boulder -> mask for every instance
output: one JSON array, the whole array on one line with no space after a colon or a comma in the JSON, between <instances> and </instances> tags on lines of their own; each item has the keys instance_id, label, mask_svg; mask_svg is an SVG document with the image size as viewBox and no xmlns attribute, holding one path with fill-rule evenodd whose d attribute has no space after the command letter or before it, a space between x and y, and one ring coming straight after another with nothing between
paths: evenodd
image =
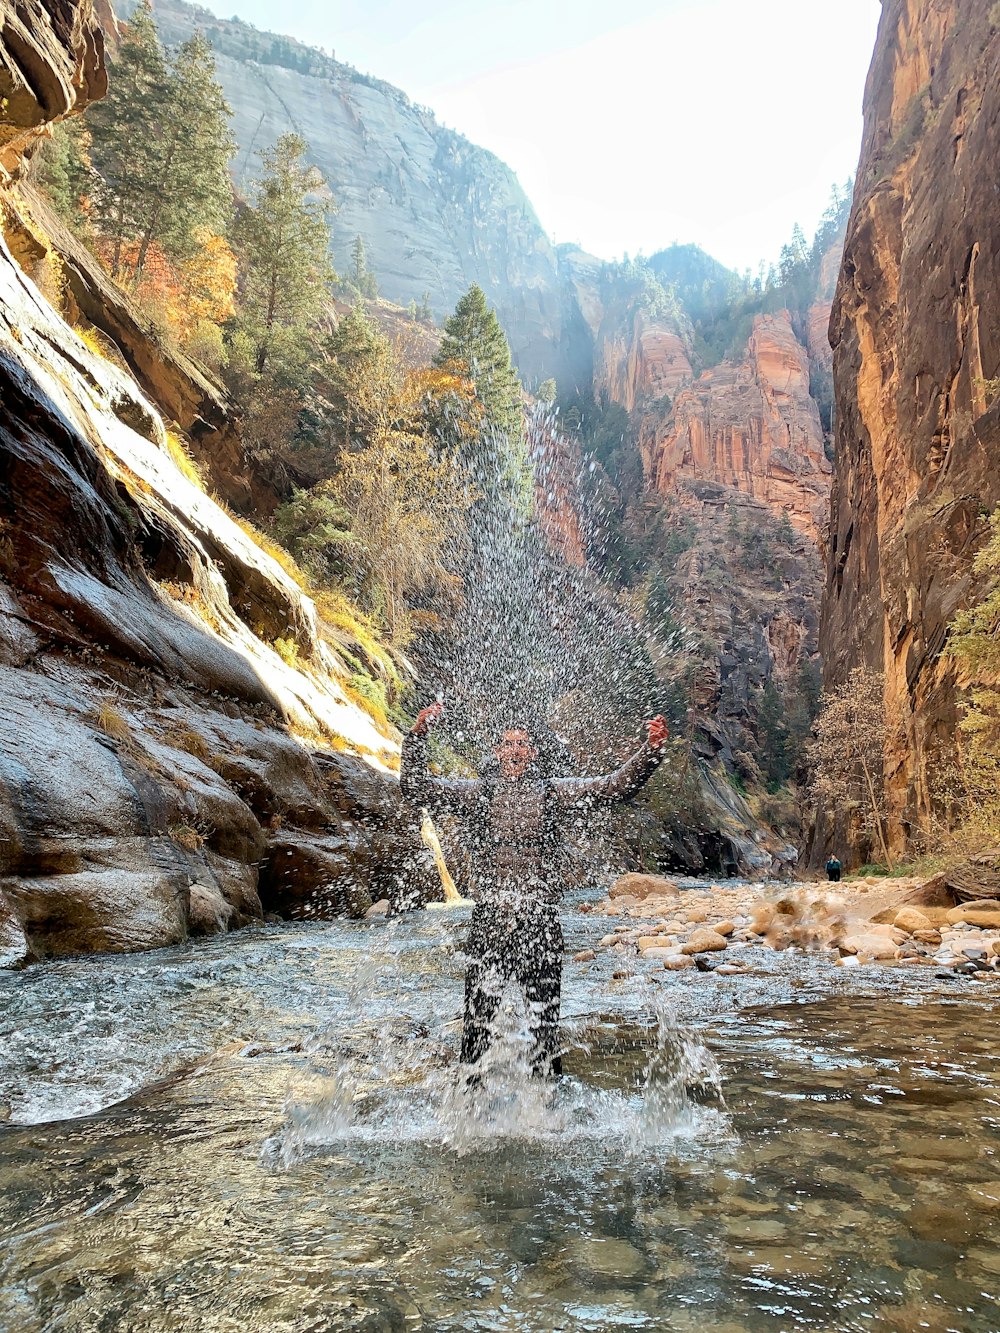
<instances>
[{"instance_id":1,"label":"boulder","mask_svg":"<svg viewBox=\"0 0 1000 1333\"><path fill-rule=\"evenodd\" d=\"M694 958L683 953L672 953L663 959L663 963L664 969L668 971L678 971L692 969L695 967Z\"/></svg>"},{"instance_id":2,"label":"boulder","mask_svg":"<svg viewBox=\"0 0 1000 1333\"><path fill-rule=\"evenodd\" d=\"M575 963L585 963L594 961L596 958L596 952L592 949L585 949L572 956Z\"/></svg>"},{"instance_id":3,"label":"boulder","mask_svg":"<svg viewBox=\"0 0 1000 1333\"><path fill-rule=\"evenodd\" d=\"M898 911L893 921L895 927L911 935L915 934L920 931L928 931L932 929L932 924L928 917L914 907L904 907Z\"/></svg>"},{"instance_id":4,"label":"boulder","mask_svg":"<svg viewBox=\"0 0 1000 1333\"><path fill-rule=\"evenodd\" d=\"M965 924L990 929L1000 929L1000 902L987 901L983 902L973 902L951 909L947 914L947 921L952 924Z\"/></svg>"},{"instance_id":5,"label":"boulder","mask_svg":"<svg viewBox=\"0 0 1000 1333\"><path fill-rule=\"evenodd\" d=\"M372 905L372 899L361 873L359 859L354 847L345 839L334 834L320 834L290 829L280 831L271 841L260 874L260 895L264 910L291 919L331 919L341 916L363 918Z\"/></svg>"},{"instance_id":6,"label":"boulder","mask_svg":"<svg viewBox=\"0 0 1000 1333\"><path fill-rule=\"evenodd\" d=\"M609 898L631 897L635 900L643 900L651 896L662 897L678 895L679 890L676 884L662 877L631 872L622 875L613 883L609 891Z\"/></svg>"},{"instance_id":7,"label":"boulder","mask_svg":"<svg viewBox=\"0 0 1000 1333\"><path fill-rule=\"evenodd\" d=\"M840 946L842 951L848 954L865 956L873 959L884 960L896 957L898 947L893 939L886 934L868 933L866 934L857 934L845 937Z\"/></svg>"},{"instance_id":8,"label":"boulder","mask_svg":"<svg viewBox=\"0 0 1000 1333\"><path fill-rule=\"evenodd\" d=\"M234 909L226 900L217 886L196 883L190 886L189 895L189 933L194 936L224 933L229 929L234 915Z\"/></svg>"},{"instance_id":9,"label":"boulder","mask_svg":"<svg viewBox=\"0 0 1000 1333\"><path fill-rule=\"evenodd\" d=\"M690 955L695 955L700 953L721 951L727 949L727 941L725 937L710 929L701 929L695 931L687 942L681 946L681 952Z\"/></svg>"}]
</instances>

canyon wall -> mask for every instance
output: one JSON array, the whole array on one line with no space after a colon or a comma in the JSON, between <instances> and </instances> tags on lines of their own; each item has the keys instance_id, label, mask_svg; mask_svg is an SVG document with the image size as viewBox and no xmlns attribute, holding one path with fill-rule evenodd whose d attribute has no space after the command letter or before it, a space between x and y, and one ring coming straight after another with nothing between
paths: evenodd
<instances>
[{"instance_id":1,"label":"canyon wall","mask_svg":"<svg viewBox=\"0 0 1000 1333\"><path fill-rule=\"evenodd\" d=\"M127 367L100 354L56 311L18 262L7 237L33 262L21 197L0 190L0 633L0 965L84 951L146 948L259 920L268 911L297 915L366 910L372 891L391 894L428 871L414 828L401 814L395 779L398 749L393 730L358 704L351 682L361 644L345 642L352 666L297 581L190 476L157 408ZM9 103L7 144L29 151L48 114L64 115L101 91L101 77L76 77L99 47L89 4L55 0L37 9L31 79ZM22 63L21 33L5 16L0 36L0 67L10 76Z\"/></svg>"},{"instance_id":2,"label":"canyon wall","mask_svg":"<svg viewBox=\"0 0 1000 1333\"><path fill-rule=\"evenodd\" d=\"M885 700L890 735L885 758L893 844L898 852L918 841L931 822L938 779L953 750L959 700L954 669L943 655L949 622L973 590L971 562L984 536L986 518L1000 500L1000 405L995 382L1000 363L1000 216L996 199L996 165L1000 148L1000 9L990 0L886 0L866 94L864 143L832 322L835 364L836 463L822 632L827 684L836 687L859 660L885 673ZM828 829L816 842L820 856Z\"/></svg>"},{"instance_id":3,"label":"canyon wall","mask_svg":"<svg viewBox=\"0 0 1000 1333\"><path fill-rule=\"evenodd\" d=\"M326 177L336 209L332 251L338 272L348 273L354 236L362 234L382 295L403 307L427 293L436 319L443 320L472 283L478 283L497 309L521 371L530 382L565 373L573 360L574 309L566 307L557 256L514 174L500 159L439 124L428 109L416 105L401 91L312 48L234 20L223 20L183 0L155 0L154 13L165 43L178 44L200 28L214 45L219 79L234 113L233 130L238 146L232 170L239 190L259 171L259 150L272 146L281 134L295 131L308 141L311 159Z\"/></svg>"},{"instance_id":4,"label":"canyon wall","mask_svg":"<svg viewBox=\"0 0 1000 1333\"><path fill-rule=\"evenodd\" d=\"M829 357L829 347L812 345L816 329L829 318L830 303L821 288L811 309L795 315L785 310L756 316L742 353L701 371L687 318L653 318L641 312L605 310L595 350L595 387L599 395L626 408L642 464L643 492L627 521L636 537L658 524L665 535L651 556L669 585L674 616L689 639L702 645L692 700L703 717L706 749L731 767L760 749L754 713L767 683L790 688L803 666L816 661L823 571L821 544L826 528L832 471L820 411L810 388Z\"/></svg>"},{"instance_id":5,"label":"canyon wall","mask_svg":"<svg viewBox=\"0 0 1000 1333\"><path fill-rule=\"evenodd\" d=\"M832 468L825 455L823 433L817 406L810 393L810 354L796 336L788 312L757 316L743 361L713 367L694 380L690 369L683 375L682 346L678 348L661 338L646 348L644 378L653 393L676 390L669 416L644 415L639 432L646 481L659 495L673 496L684 481L709 481L759 500L817 543L826 520Z\"/></svg>"}]
</instances>

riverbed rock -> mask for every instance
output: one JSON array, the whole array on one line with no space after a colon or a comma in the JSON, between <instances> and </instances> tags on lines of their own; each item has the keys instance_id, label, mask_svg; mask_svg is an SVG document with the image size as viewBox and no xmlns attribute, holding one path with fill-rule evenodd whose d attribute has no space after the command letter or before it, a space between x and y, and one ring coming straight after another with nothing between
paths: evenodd
<instances>
[{"instance_id":1,"label":"riverbed rock","mask_svg":"<svg viewBox=\"0 0 1000 1333\"><path fill-rule=\"evenodd\" d=\"M628 1242L610 1237L576 1237L564 1248L561 1255L563 1262L585 1274L607 1280L635 1278L647 1271L650 1266L645 1256Z\"/></svg>"},{"instance_id":2,"label":"riverbed rock","mask_svg":"<svg viewBox=\"0 0 1000 1333\"><path fill-rule=\"evenodd\" d=\"M572 961L579 963L586 963L594 961L597 955L593 949L585 949L573 955Z\"/></svg>"},{"instance_id":3,"label":"riverbed rock","mask_svg":"<svg viewBox=\"0 0 1000 1333\"><path fill-rule=\"evenodd\" d=\"M683 953L670 953L663 961L664 969L668 971L681 971L695 968L694 957Z\"/></svg>"},{"instance_id":4,"label":"riverbed rock","mask_svg":"<svg viewBox=\"0 0 1000 1333\"><path fill-rule=\"evenodd\" d=\"M727 948L727 939L710 929L701 929L694 932L686 943L681 946L682 953L693 955L702 953L722 951Z\"/></svg>"},{"instance_id":5,"label":"riverbed rock","mask_svg":"<svg viewBox=\"0 0 1000 1333\"><path fill-rule=\"evenodd\" d=\"M659 897L676 896L680 890L672 881L656 876L631 872L621 876L610 886L609 897L613 899L628 898L638 901L654 896Z\"/></svg>"},{"instance_id":6,"label":"riverbed rock","mask_svg":"<svg viewBox=\"0 0 1000 1333\"><path fill-rule=\"evenodd\" d=\"M885 960L895 958L898 946L892 938L884 934L868 933L845 936L840 946L843 952L850 954L859 955L878 960Z\"/></svg>"},{"instance_id":7,"label":"riverbed rock","mask_svg":"<svg viewBox=\"0 0 1000 1333\"><path fill-rule=\"evenodd\" d=\"M921 931L930 931L932 922L916 907L904 907L896 913L893 922L895 927L911 935Z\"/></svg>"},{"instance_id":8,"label":"riverbed rock","mask_svg":"<svg viewBox=\"0 0 1000 1333\"><path fill-rule=\"evenodd\" d=\"M1000 929L1000 903L993 901L981 901L968 903L949 910L947 914L947 920L953 924L966 924L988 929Z\"/></svg>"},{"instance_id":9,"label":"riverbed rock","mask_svg":"<svg viewBox=\"0 0 1000 1333\"><path fill-rule=\"evenodd\" d=\"M731 937L734 933L736 929L735 923L730 920L726 920L716 923L712 927L717 934L727 937Z\"/></svg>"},{"instance_id":10,"label":"riverbed rock","mask_svg":"<svg viewBox=\"0 0 1000 1333\"><path fill-rule=\"evenodd\" d=\"M637 946L641 953L653 948L663 947L663 938L659 935L642 935L636 941Z\"/></svg>"}]
</instances>

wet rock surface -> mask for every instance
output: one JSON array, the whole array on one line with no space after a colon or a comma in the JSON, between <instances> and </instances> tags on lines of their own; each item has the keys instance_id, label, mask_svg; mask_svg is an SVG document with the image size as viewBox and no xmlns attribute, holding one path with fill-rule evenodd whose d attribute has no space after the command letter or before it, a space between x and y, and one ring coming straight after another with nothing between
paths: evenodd
<instances>
[{"instance_id":1,"label":"wet rock surface","mask_svg":"<svg viewBox=\"0 0 1000 1333\"><path fill-rule=\"evenodd\" d=\"M412 820L402 809L394 776L398 746L343 690L350 670L320 633L314 605L284 570L246 535L213 499L180 474L166 446L166 428L155 405L128 371L93 352L41 296L0 238L0 759L0 957L8 968L28 960L95 951L125 952L177 944L193 933L219 933L261 918L259 867L274 865L277 837L349 842L355 877L373 883L406 878L421 846ZM60 116L74 107L63 66L73 66L78 105L101 90L88 62L94 51L89 5L39 8L35 57L52 61L52 71L32 68L37 101L8 100L26 135L39 129L32 106ZM316 868L286 891L273 875L267 881L269 911L362 912L371 898L342 891L332 865ZM20 20L4 14L3 42L15 42ZM279 638L294 644L293 663L275 649Z\"/></svg>"}]
</instances>

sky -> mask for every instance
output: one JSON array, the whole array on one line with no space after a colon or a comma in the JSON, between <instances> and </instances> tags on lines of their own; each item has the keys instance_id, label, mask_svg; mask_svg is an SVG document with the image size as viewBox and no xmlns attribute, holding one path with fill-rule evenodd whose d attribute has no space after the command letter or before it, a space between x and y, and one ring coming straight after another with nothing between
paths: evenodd
<instances>
[{"instance_id":1,"label":"sky","mask_svg":"<svg viewBox=\"0 0 1000 1333\"><path fill-rule=\"evenodd\" d=\"M862 98L881 8L880 0L637 0L618 5L611 0L418 0L304 0L282 7L273 0L206 0L211 10L324 47L339 59L402 88L414 101L431 107L440 121L501 157L514 171L554 242L574 242L603 259L653 252L675 242L696 242L728 266L741 270L774 260L797 222L811 236L830 196L830 188L854 174L860 148Z\"/></svg>"}]
</instances>

